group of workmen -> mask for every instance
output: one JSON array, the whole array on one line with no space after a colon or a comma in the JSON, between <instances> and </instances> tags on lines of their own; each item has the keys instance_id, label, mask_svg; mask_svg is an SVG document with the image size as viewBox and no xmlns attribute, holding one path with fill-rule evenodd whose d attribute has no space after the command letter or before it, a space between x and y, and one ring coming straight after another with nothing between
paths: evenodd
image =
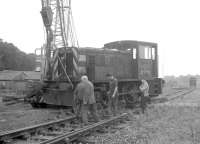
<instances>
[{"instance_id":1,"label":"group of workmen","mask_svg":"<svg viewBox=\"0 0 200 144\"><path fill-rule=\"evenodd\" d=\"M74 92L74 100L76 105L79 105L76 110L77 117L79 117L82 122L87 125L88 123L88 111L91 114L95 122L97 122L99 121L99 117L97 113L97 108L96 101L94 93L94 86L92 82L87 79L89 78L85 75L83 75L80 82L77 86ZM116 78L111 74L107 74L106 76L109 81L109 91L107 92L108 100L108 111L109 115L111 115L116 116L118 108L118 96L119 98L118 89L118 82ZM140 83L139 87L140 105L143 113L144 113L146 106L147 101L147 97L149 96L148 92L149 90L149 86L146 80L141 80L141 85Z\"/></svg>"}]
</instances>

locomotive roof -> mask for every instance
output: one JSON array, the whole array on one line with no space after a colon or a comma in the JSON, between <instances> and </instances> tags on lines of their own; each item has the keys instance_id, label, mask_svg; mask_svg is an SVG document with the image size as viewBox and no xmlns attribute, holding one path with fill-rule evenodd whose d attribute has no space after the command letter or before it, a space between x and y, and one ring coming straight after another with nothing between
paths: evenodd
<instances>
[{"instance_id":1,"label":"locomotive roof","mask_svg":"<svg viewBox=\"0 0 200 144\"><path fill-rule=\"evenodd\" d=\"M157 43L149 42L140 41L130 40L124 40L120 41L116 41L104 44L104 48L111 49L115 48L116 49L125 50L131 48L138 47L138 45L142 45L146 46L157 47Z\"/></svg>"},{"instance_id":2,"label":"locomotive roof","mask_svg":"<svg viewBox=\"0 0 200 144\"><path fill-rule=\"evenodd\" d=\"M118 54L116 53L121 54L130 54L130 51L126 50L112 49L99 48L85 47L81 47L83 48L79 48L78 51L84 52L95 53L99 53L106 54L104 53L111 54Z\"/></svg>"}]
</instances>

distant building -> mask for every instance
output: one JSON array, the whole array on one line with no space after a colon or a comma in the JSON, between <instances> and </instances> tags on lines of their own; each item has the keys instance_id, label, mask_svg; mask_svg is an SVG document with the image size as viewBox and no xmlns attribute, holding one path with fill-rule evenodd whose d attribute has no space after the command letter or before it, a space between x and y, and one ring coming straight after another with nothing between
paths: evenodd
<instances>
[{"instance_id":1,"label":"distant building","mask_svg":"<svg viewBox=\"0 0 200 144\"><path fill-rule=\"evenodd\" d=\"M196 88L197 86L197 79L194 77L190 77L189 80L189 84L190 88Z\"/></svg>"},{"instance_id":2,"label":"distant building","mask_svg":"<svg viewBox=\"0 0 200 144\"><path fill-rule=\"evenodd\" d=\"M25 71L23 72L27 75L26 76L25 80L29 80L38 81L41 79L41 72L31 71Z\"/></svg>"},{"instance_id":3,"label":"distant building","mask_svg":"<svg viewBox=\"0 0 200 144\"><path fill-rule=\"evenodd\" d=\"M27 90L27 85L29 80L34 81L39 81L40 79L40 72L28 71L17 71L7 70L3 70L5 71L0 71L0 90L6 90L12 92L14 92L18 94L22 94L26 92L28 89Z\"/></svg>"},{"instance_id":4,"label":"distant building","mask_svg":"<svg viewBox=\"0 0 200 144\"><path fill-rule=\"evenodd\" d=\"M41 73L40 72L30 71L17 71L7 70L3 70L5 71L0 71L0 81L9 81L13 80L17 81L18 79L18 81L27 80L34 80L39 81L41 76Z\"/></svg>"},{"instance_id":5,"label":"distant building","mask_svg":"<svg viewBox=\"0 0 200 144\"><path fill-rule=\"evenodd\" d=\"M28 76L22 71L18 71L4 70L5 71L0 71L0 80L2 81L17 80L26 80L24 79Z\"/></svg>"}]
</instances>

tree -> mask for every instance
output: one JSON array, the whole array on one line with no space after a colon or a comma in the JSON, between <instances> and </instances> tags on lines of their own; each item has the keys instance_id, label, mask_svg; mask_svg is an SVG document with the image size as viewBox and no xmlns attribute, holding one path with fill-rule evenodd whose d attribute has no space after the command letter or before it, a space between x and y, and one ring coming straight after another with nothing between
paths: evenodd
<instances>
[{"instance_id":1,"label":"tree","mask_svg":"<svg viewBox=\"0 0 200 144\"><path fill-rule=\"evenodd\" d=\"M23 71L31 71L35 69L35 60L36 58L34 54L27 54L19 50L14 44L5 42L1 39L0 40L0 69L7 69Z\"/></svg>"}]
</instances>

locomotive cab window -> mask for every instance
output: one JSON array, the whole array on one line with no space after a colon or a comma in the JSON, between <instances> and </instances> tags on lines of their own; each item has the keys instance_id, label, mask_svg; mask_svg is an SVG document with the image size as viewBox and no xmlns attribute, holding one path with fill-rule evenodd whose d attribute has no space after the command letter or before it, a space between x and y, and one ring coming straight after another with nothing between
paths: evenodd
<instances>
[{"instance_id":1,"label":"locomotive cab window","mask_svg":"<svg viewBox=\"0 0 200 144\"><path fill-rule=\"evenodd\" d=\"M133 48L132 51L133 56L132 54L134 60L135 59L136 59L137 54L136 53L136 48Z\"/></svg>"},{"instance_id":2,"label":"locomotive cab window","mask_svg":"<svg viewBox=\"0 0 200 144\"><path fill-rule=\"evenodd\" d=\"M108 66L110 65L111 57L109 56L105 56L105 65Z\"/></svg>"},{"instance_id":3,"label":"locomotive cab window","mask_svg":"<svg viewBox=\"0 0 200 144\"><path fill-rule=\"evenodd\" d=\"M145 59L151 59L152 57L151 52L151 48L147 47L145 47Z\"/></svg>"},{"instance_id":4,"label":"locomotive cab window","mask_svg":"<svg viewBox=\"0 0 200 144\"><path fill-rule=\"evenodd\" d=\"M140 59L144 59L145 57L145 47L143 46L139 46L139 57Z\"/></svg>"},{"instance_id":5,"label":"locomotive cab window","mask_svg":"<svg viewBox=\"0 0 200 144\"><path fill-rule=\"evenodd\" d=\"M86 67L84 66L79 66L78 69L80 74L86 74Z\"/></svg>"},{"instance_id":6,"label":"locomotive cab window","mask_svg":"<svg viewBox=\"0 0 200 144\"><path fill-rule=\"evenodd\" d=\"M152 48L152 52L151 50L152 54L152 58L154 61L156 56L155 49L155 48Z\"/></svg>"},{"instance_id":7,"label":"locomotive cab window","mask_svg":"<svg viewBox=\"0 0 200 144\"><path fill-rule=\"evenodd\" d=\"M79 61L82 62L86 62L86 55L79 55Z\"/></svg>"},{"instance_id":8,"label":"locomotive cab window","mask_svg":"<svg viewBox=\"0 0 200 144\"><path fill-rule=\"evenodd\" d=\"M146 46L140 46L139 49L139 57L142 59L153 59L154 61L155 57L155 48L153 48Z\"/></svg>"}]
</instances>

